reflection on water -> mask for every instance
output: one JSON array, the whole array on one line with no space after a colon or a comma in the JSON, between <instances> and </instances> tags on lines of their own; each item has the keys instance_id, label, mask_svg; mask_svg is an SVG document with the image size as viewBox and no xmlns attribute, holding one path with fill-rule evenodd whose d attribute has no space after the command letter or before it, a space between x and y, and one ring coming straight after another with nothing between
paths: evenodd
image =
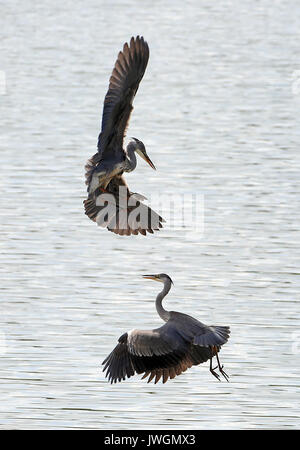
<instances>
[{"instance_id":1,"label":"reflection on water","mask_svg":"<svg viewBox=\"0 0 300 450\"><path fill-rule=\"evenodd\" d=\"M1 395L0 422L2 428L108 428L112 429L165 428L296 428L299 424L299 373L297 364L300 348L298 295L299 289L299 140L297 75L300 7L264 0L254 7L250 1L198 2L190 0L184 10L178 0L167 6L155 1L139 10L135 1L114 2L114 9L106 2L89 0L82 11L79 4L68 1L31 6L9 3L4 6L6 20L1 25L1 69L6 73L6 95L0 95L3 128L0 161L2 194L1 245ZM136 171L127 177L130 188L149 197L167 192L196 193L204 197L204 232L177 236L176 230L167 229L154 236L122 238L99 229L83 215L82 201L85 196L82 166L95 149L103 100L114 60L124 41L134 34L143 34L149 43L151 54L148 69L138 92L128 134L141 138L159 171L154 173L141 160ZM231 326L232 336L220 355L232 382L219 384L209 373L208 364L194 368L165 385L147 384L136 377L113 387L105 381L99 365L124 331L137 327L150 328L161 324L153 306L158 287L140 278L144 272L168 272L176 283L167 299L165 307L193 314L204 322Z\"/></svg>"}]
</instances>

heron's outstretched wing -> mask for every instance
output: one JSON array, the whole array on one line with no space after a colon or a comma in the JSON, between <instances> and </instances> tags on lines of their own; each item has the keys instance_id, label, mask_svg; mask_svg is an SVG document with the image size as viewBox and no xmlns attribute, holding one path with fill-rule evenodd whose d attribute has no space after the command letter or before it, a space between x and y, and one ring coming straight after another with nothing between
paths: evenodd
<instances>
[{"instance_id":1,"label":"heron's outstretched wing","mask_svg":"<svg viewBox=\"0 0 300 450\"><path fill-rule=\"evenodd\" d=\"M125 43L123 49L119 54L112 73L109 84L109 88L104 101L101 132L98 138L98 151L103 159L108 152L120 151L122 148L123 140L129 120L131 112L133 108L132 103L140 82L144 74L149 58L149 50L148 45L142 37L137 36L136 38L131 37L130 45Z\"/></svg>"},{"instance_id":2,"label":"heron's outstretched wing","mask_svg":"<svg viewBox=\"0 0 300 450\"><path fill-rule=\"evenodd\" d=\"M106 375L111 383L116 382L131 376L135 373L139 374L151 371L151 370L177 366L187 352L189 344L177 333L176 328L169 322L157 329L144 331L142 330L134 330L121 336L118 344L108 357L103 361L104 367L103 371L106 371Z\"/></svg>"},{"instance_id":3,"label":"heron's outstretched wing","mask_svg":"<svg viewBox=\"0 0 300 450\"><path fill-rule=\"evenodd\" d=\"M197 365L210 359L218 352L220 347L227 339L224 337L222 342L219 338L209 340L213 343L203 347L195 343L196 335L203 336L210 333L209 329L212 327L207 327L189 316L184 315L179 319L180 313L172 313L173 317L166 324L159 328L151 331L134 330L121 336L118 344L110 354L103 362L106 375L111 383L123 380L127 377L131 377L135 372L139 374L144 373L143 378L149 376L148 383L155 377L156 384L162 376L164 384L169 378L173 378L186 370L193 365ZM179 322L185 317L185 321L181 323ZM227 327L214 327L217 328L229 328Z\"/></svg>"},{"instance_id":4,"label":"heron's outstretched wing","mask_svg":"<svg viewBox=\"0 0 300 450\"><path fill-rule=\"evenodd\" d=\"M125 180L123 176L113 178L108 185L104 194L100 189L96 189L84 202L85 214L92 220L102 227L106 227L110 231L122 236L136 235L141 234L145 236L147 232L151 234L163 227L164 219L152 209L135 198L131 198L132 194L129 190ZM89 173L87 169L86 179L89 179ZM123 192L118 188L124 187ZM124 196L124 198L120 195L120 191ZM106 194L113 194L111 197ZM90 164L88 168L93 167Z\"/></svg>"}]
</instances>

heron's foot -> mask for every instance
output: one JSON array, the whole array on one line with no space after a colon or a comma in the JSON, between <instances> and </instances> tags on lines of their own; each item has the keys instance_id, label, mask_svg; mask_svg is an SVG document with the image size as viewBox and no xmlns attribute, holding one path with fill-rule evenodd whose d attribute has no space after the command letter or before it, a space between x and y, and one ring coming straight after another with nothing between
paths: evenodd
<instances>
[{"instance_id":1,"label":"heron's foot","mask_svg":"<svg viewBox=\"0 0 300 450\"><path fill-rule=\"evenodd\" d=\"M221 381L219 374L215 372L216 367L214 370L211 366L210 371L214 377L215 377L219 380L217 381Z\"/></svg>"},{"instance_id":2,"label":"heron's foot","mask_svg":"<svg viewBox=\"0 0 300 450\"><path fill-rule=\"evenodd\" d=\"M220 372L223 376L228 383L229 381L229 377L228 375L223 369L224 366L222 365L223 366L219 367L219 370Z\"/></svg>"},{"instance_id":3,"label":"heron's foot","mask_svg":"<svg viewBox=\"0 0 300 450\"><path fill-rule=\"evenodd\" d=\"M223 367L225 366L221 365L218 355L218 353L216 353L216 357L218 365L219 371L228 383L229 381L229 377L225 371L224 372Z\"/></svg>"}]
</instances>

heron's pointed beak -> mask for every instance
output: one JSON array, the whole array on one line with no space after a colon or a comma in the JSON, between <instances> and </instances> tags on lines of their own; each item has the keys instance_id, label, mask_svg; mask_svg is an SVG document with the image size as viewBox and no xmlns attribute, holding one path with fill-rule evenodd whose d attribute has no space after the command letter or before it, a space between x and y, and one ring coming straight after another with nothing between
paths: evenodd
<instances>
[{"instance_id":1,"label":"heron's pointed beak","mask_svg":"<svg viewBox=\"0 0 300 450\"><path fill-rule=\"evenodd\" d=\"M146 151L138 149L138 150L135 151L139 154L139 156L142 158L149 164L152 169L156 170L156 167L155 166L147 154Z\"/></svg>"},{"instance_id":2,"label":"heron's pointed beak","mask_svg":"<svg viewBox=\"0 0 300 450\"><path fill-rule=\"evenodd\" d=\"M160 281L158 277L156 276L158 275L143 275L143 278L148 279L150 279L156 281Z\"/></svg>"}]
</instances>

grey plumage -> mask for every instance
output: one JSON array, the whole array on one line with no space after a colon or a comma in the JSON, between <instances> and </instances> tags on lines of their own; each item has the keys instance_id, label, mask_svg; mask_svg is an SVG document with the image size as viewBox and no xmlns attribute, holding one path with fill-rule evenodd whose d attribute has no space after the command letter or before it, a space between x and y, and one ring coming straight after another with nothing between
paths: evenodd
<instances>
[{"instance_id":1,"label":"grey plumage","mask_svg":"<svg viewBox=\"0 0 300 450\"><path fill-rule=\"evenodd\" d=\"M219 371L228 382L228 377L219 362L218 353L222 345L226 343L229 337L230 331L229 326L207 326L189 315L173 311L166 311L162 305L162 300L170 290L172 281L168 275L164 274L144 276L164 283L164 288L158 295L156 299L156 308L159 315L166 323L159 328L152 330L133 330L122 335L119 339L117 345L103 362L104 370L109 381L113 383L129 378L135 374L144 374L142 378L148 377L148 383L154 378L156 384L161 377L164 383L185 371L193 365L197 365L210 360L210 371L219 380L219 376L212 367L212 357L217 357Z\"/></svg>"}]
</instances>

